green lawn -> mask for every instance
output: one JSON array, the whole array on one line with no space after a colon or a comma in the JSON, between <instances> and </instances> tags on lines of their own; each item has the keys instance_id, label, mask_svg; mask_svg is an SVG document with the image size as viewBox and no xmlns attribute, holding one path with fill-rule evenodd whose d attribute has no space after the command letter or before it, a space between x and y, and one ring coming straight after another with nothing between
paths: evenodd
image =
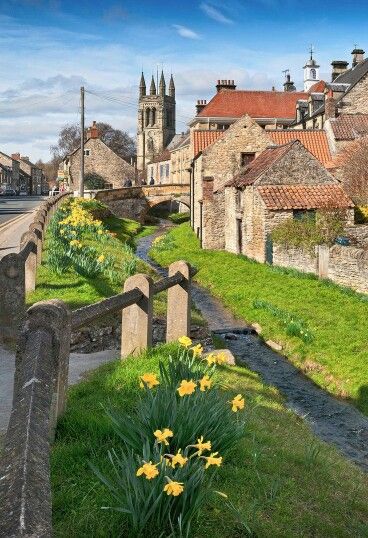
<instances>
[{"instance_id":1,"label":"green lawn","mask_svg":"<svg viewBox=\"0 0 368 538\"><path fill-rule=\"evenodd\" d=\"M187 223L169 231L170 240L161 243L151 251L152 257L164 266L178 259L185 259L199 268L196 280L206 287L239 317L249 322L257 322L261 325L263 338L277 341L283 345L286 356L318 384L335 395L348 398L364 413L368 414L368 297L325 281L318 280L314 276L257 263L242 256L220 251L201 250L197 239ZM269 308L256 308L253 301L264 301L284 313L284 317L294 318L309 330L313 337L312 341L307 343L297 336L290 336L281 320L272 313Z\"/></svg>"},{"instance_id":2,"label":"green lawn","mask_svg":"<svg viewBox=\"0 0 368 538\"><path fill-rule=\"evenodd\" d=\"M239 392L246 396L247 435L225 460L214 481L213 488L227 494L236 511L232 513L225 505L224 498L213 495L194 527L193 537L236 538L247 536L242 521L247 524L258 538L324 538L367 537L368 533L367 477L332 448L316 439L302 420L284 407L282 398L276 389L262 384L258 376L243 367L222 367L219 378L224 388L229 386L229 397ZM108 492L91 471L88 462L92 462L102 470L108 468L107 451L113 447L118 448L119 442L101 406L118 407L122 413L129 413L139 396L138 376L146 372L157 371L158 359L168 355L169 346L161 346L138 358L130 358L123 362L117 361L104 366L92 373L89 379L69 389L67 412L59 422L51 457L54 534L56 538L112 537L131 536L124 514L100 509L113 503Z\"/></svg>"}]
</instances>

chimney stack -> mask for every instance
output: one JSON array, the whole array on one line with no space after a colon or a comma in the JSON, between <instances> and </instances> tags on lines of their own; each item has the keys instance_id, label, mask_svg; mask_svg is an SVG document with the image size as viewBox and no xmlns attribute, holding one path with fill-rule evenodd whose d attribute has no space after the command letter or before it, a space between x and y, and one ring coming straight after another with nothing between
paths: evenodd
<instances>
[{"instance_id":1,"label":"chimney stack","mask_svg":"<svg viewBox=\"0 0 368 538\"><path fill-rule=\"evenodd\" d=\"M204 109L207 104L207 101L205 100L197 100L196 109L196 115L200 115L198 114Z\"/></svg>"},{"instance_id":2,"label":"chimney stack","mask_svg":"<svg viewBox=\"0 0 368 538\"><path fill-rule=\"evenodd\" d=\"M365 52L363 49L359 49L355 47L353 51L352 52L353 59L352 62L352 67L354 67L360 63L362 63L364 60L364 56Z\"/></svg>"},{"instance_id":3,"label":"chimney stack","mask_svg":"<svg viewBox=\"0 0 368 538\"><path fill-rule=\"evenodd\" d=\"M19 158L23 161L29 162L30 160L29 156L22 156Z\"/></svg>"},{"instance_id":4,"label":"chimney stack","mask_svg":"<svg viewBox=\"0 0 368 538\"><path fill-rule=\"evenodd\" d=\"M295 88L294 82L291 81L291 77L290 74L286 74L286 79L283 86L284 86L284 91L287 92L292 92L296 91L296 86Z\"/></svg>"},{"instance_id":5,"label":"chimney stack","mask_svg":"<svg viewBox=\"0 0 368 538\"><path fill-rule=\"evenodd\" d=\"M99 138L99 131L96 124L96 121L93 121L93 125L87 129L87 139L95 139Z\"/></svg>"},{"instance_id":6,"label":"chimney stack","mask_svg":"<svg viewBox=\"0 0 368 538\"><path fill-rule=\"evenodd\" d=\"M332 77L331 81L333 82L339 75L347 71L349 63L345 61L336 60L331 62L332 70Z\"/></svg>"},{"instance_id":7,"label":"chimney stack","mask_svg":"<svg viewBox=\"0 0 368 538\"><path fill-rule=\"evenodd\" d=\"M218 93L223 90L234 90L236 89L236 85L234 84L234 80L218 80L217 83L216 87L217 93Z\"/></svg>"},{"instance_id":8,"label":"chimney stack","mask_svg":"<svg viewBox=\"0 0 368 538\"><path fill-rule=\"evenodd\" d=\"M20 161L20 153L15 153L11 155L11 157L13 160Z\"/></svg>"},{"instance_id":9,"label":"chimney stack","mask_svg":"<svg viewBox=\"0 0 368 538\"><path fill-rule=\"evenodd\" d=\"M325 116L326 120L331 119L336 117L336 104L335 100L333 96L333 91L329 90L328 94L326 95L325 102Z\"/></svg>"}]
</instances>

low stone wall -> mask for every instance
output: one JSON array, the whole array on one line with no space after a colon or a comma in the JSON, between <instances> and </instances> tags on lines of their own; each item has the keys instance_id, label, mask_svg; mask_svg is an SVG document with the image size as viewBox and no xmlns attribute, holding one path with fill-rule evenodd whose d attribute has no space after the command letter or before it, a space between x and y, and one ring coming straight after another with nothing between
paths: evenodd
<instances>
[{"instance_id":1,"label":"low stone wall","mask_svg":"<svg viewBox=\"0 0 368 538\"><path fill-rule=\"evenodd\" d=\"M351 226L345 229L345 233L346 235L356 247L364 248L368 248L368 224L361 224L359 225Z\"/></svg>"},{"instance_id":2,"label":"low stone wall","mask_svg":"<svg viewBox=\"0 0 368 538\"><path fill-rule=\"evenodd\" d=\"M330 248L322 245L317 248L315 257L298 248L286 248L279 245L274 245L273 254L273 259L274 265L296 269L300 271L313 273L321 277L330 279L338 284L349 287L359 292L368 293L368 249L365 249L352 246L345 246L335 245Z\"/></svg>"}]
</instances>

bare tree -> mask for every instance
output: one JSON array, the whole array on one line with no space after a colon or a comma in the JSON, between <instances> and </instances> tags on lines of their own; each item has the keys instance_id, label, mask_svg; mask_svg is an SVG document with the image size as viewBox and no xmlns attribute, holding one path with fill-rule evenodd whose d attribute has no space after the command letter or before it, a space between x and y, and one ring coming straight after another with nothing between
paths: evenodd
<instances>
[{"instance_id":1,"label":"bare tree","mask_svg":"<svg viewBox=\"0 0 368 538\"><path fill-rule=\"evenodd\" d=\"M335 158L335 165L338 169L336 176L343 182L346 191L357 205L363 205L368 204L368 135L354 141L347 145L342 153Z\"/></svg>"}]
</instances>

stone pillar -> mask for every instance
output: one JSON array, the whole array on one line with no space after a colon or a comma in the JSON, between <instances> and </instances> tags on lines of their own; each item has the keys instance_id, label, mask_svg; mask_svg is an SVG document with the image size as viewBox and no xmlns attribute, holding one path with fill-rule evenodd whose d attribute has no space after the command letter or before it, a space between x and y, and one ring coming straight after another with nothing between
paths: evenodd
<instances>
[{"instance_id":1,"label":"stone pillar","mask_svg":"<svg viewBox=\"0 0 368 538\"><path fill-rule=\"evenodd\" d=\"M328 245L319 245L318 248L318 254L317 252L318 260L318 276L321 278L328 278L329 266L329 249Z\"/></svg>"},{"instance_id":2,"label":"stone pillar","mask_svg":"<svg viewBox=\"0 0 368 538\"><path fill-rule=\"evenodd\" d=\"M70 337L70 311L62 301L49 301L35 304L28 312L27 319L20 336L16 359L13 406L8 429L5 439L0 472L0 498L0 536L13 537L52 537L50 470L49 459L51 437L56 421L65 406L65 392L67 383Z\"/></svg>"},{"instance_id":3,"label":"stone pillar","mask_svg":"<svg viewBox=\"0 0 368 538\"><path fill-rule=\"evenodd\" d=\"M184 276L184 280L180 283L168 289L167 308L167 325L166 340L167 342L176 341L182 336L190 336L191 304L191 286L190 265L184 261L176 261L169 266L169 277L175 275L178 271Z\"/></svg>"},{"instance_id":4,"label":"stone pillar","mask_svg":"<svg viewBox=\"0 0 368 538\"><path fill-rule=\"evenodd\" d=\"M28 255L25 261L25 293L27 293L35 290L36 280L37 256L37 246L38 240L37 235L33 232L28 231L23 234L21 238L20 247L21 250L30 242L33 246L31 251Z\"/></svg>"},{"instance_id":5,"label":"stone pillar","mask_svg":"<svg viewBox=\"0 0 368 538\"><path fill-rule=\"evenodd\" d=\"M131 355L138 355L139 353L152 345L152 327L153 305L153 282L151 278L143 274L137 274L130 277L125 281L124 288L124 292L137 288L142 292L143 298L137 303L122 310L122 316L121 359Z\"/></svg>"},{"instance_id":6,"label":"stone pillar","mask_svg":"<svg viewBox=\"0 0 368 538\"><path fill-rule=\"evenodd\" d=\"M42 254L43 232L43 228L40 222L33 222L29 227L29 231L34 233L37 237L37 265L41 265Z\"/></svg>"},{"instance_id":7,"label":"stone pillar","mask_svg":"<svg viewBox=\"0 0 368 538\"><path fill-rule=\"evenodd\" d=\"M16 339L19 331L19 326L25 313L25 269L24 262L20 256L12 253L7 255L0 260L0 340L9 340Z\"/></svg>"}]
</instances>

